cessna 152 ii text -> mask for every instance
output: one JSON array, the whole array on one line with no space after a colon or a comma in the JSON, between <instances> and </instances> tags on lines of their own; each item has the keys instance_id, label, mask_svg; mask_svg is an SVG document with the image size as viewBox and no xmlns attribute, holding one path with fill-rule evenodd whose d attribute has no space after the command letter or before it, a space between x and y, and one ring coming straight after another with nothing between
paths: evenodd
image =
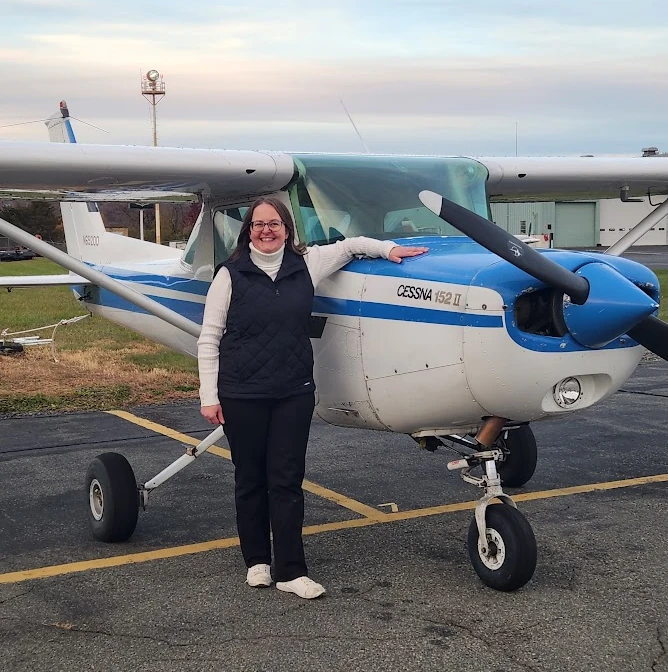
<instances>
[{"instance_id":1,"label":"cessna 152 ii text","mask_svg":"<svg viewBox=\"0 0 668 672\"><path fill-rule=\"evenodd\" d=\"M0 197L60 200L68 253L63 253L0 219L0 233L69 269L70 275L0 278L0 286L68 285L87 309L181 352L195 356L206 294L215 269L233 250L245 210L258 195L275 194L292 210L300 240L312 244L331 244L345 237L363 235L429 247L428 254L395 264L379 259L357 259L317 287L312 322L318 416L335 425L405 433L429 450L447 444L459 457L447 466L484 491L468 531L468 551L475 570L485 584L499 590L515 590L532 578L538 551L531 527L501 487L523 485L533 476L537 447L529 423L586 409L616 392L633 372L646 348L668 359L668 327L655 317L659 300L659 281L648 268L618 256L668 213L668 200L604 254L532 248L489 222L489 200L570 200L668 193L668 161L643 158L486 158L310 154L75 144L67 106L61 102L61 111L46 122L53 143L0 142ZM114 452L100 455L87 473L89 516L95 537L109 542L127 539L136 528L139 506L146 505L149 493L224 436L221 427L150 481L138 484L127 460ZM202 210L184 251L106 232L96 202L112 200L143 202L200 200Z\"/></svg>"}]
</instances>

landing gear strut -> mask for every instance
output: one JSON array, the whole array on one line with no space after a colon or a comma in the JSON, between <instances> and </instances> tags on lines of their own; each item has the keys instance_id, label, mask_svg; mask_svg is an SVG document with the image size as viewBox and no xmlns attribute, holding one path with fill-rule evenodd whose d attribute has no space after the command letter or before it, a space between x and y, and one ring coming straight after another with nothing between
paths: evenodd
<instances>
[{"instance_id":1,"label":"landing gear strut","mask_svg":"<svg viewBox=\"0 0 668 672\"><path fill-rule=\"evenodd\" d=\"M457 443L472 448L473 452L449 463L448 470L461 470L462 480L484 489L484 494L477 504L474 517L469 528L467 546L471 562L480 579L489 587L502 591L512 591L522 587L532 578L537 560L537 546L531 526L517 508L511 497L503 492L501 474L507 465L506 474L510 476L508 485L522 484L530 478L535 468L535 441L529 428L512 440L521 449L516 453L507 447L508 438L520 430L503 431L506 419L491 416L484 422L475 438L449 437ZM480 465L483 469L483 476L475 476L470 472ZM493 499L500 500L500 505L489 506ZM532 446L534 458L531 462Z\"/></svg>"}]
</instances>

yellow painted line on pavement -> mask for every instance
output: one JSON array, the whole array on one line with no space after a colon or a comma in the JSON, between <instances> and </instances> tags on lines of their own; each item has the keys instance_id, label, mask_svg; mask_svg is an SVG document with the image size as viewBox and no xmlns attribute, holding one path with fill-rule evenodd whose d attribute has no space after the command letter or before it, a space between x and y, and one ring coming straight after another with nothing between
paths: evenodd
<instances>
[{"instance_id":1,"label":"yellow painted line on pavement","mask_svg":"<svg viewBox=\"0 0 668 672\"><path fill-rule=\"evenodd\" d=\"M335 503L342 507L350 510L368 518L382 520L387 514L330 489L307 480L303 481L303 489L315 495ZM143 427L157 433L189 445L198 445L201 441L163 425L148 420L127 412L119 410L112 410L107 412L132 423ZM229 450L214 445L207 451L231 461L231 454Z\"/></svg>"},{"instance_id":2,"label":"yellow painted line on pavement","mask_svg":"<svg viewBox=\"0 0 668 672\"><path fill-rule=\"evenodd\" d=\"M74 573L147 562L239 546L238 536L222 539L145 552L103 558L0 574L0 584L10 584ZM356 528L474 509L478 501L463 502L386 514L378 519L364 518L308 526L303 529L304 536L347 529ZM522 494L514 497L514 501L527 501L544 499L658 483L668 482L668 473L650 476L570 487Z\"/></svg>"},{"instance_id":3,"label":"yellow painted line on pavement","mask_svg":"<svg viewBox=\"0 0 668 672\"><path fill-rule=\"evenodd\" d=\"M513 502L521 502L547 499L608 490L633 487L655 483L668 482L668 473L643 477L590 484L512 495ZM381 522L399 521L466 510L474 510L478 501L471 501L386 514L387 519Z\"/></svg>"}]
</instances>

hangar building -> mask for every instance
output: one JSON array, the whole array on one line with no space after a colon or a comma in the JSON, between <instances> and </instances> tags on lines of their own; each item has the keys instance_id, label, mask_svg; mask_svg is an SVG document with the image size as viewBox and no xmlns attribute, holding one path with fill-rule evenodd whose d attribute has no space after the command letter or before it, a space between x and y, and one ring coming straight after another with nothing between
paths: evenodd
<instances>
[{"instance_id":1,"label":"hangar building","mask_svg":"<svg viewBox=\"0 0 668 672\"><path fill-rule=\"evenodd\" d=\"M491 203L492 218L496 224L514 234L548 235L553 247L566 248L608 247L613 244L653 210L655 206L663 202L665 197L644 198L641 202L623 202L619 199L613 199L571 202L497 203ZM668 215L638 241L637 245L668 245ZM643 157L668 157L666 153L660 154L655 147L643 149Z\"/></svg>"}]
</instances>

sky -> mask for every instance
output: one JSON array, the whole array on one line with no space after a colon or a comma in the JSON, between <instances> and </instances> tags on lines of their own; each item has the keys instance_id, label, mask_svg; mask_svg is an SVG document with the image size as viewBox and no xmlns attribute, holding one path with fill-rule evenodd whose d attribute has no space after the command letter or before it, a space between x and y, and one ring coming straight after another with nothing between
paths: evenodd
<instances>
[{"instance_id":1,"label":"sky","mask_svg":"<svg viewBox=\"0 0 668 672\"><path fill-rule=\"evenodd\" d=\"M79 142L152 145L150 106L140 93L141 74L154 67L163 75L167 94L157 106L158 144L167 146L305 151L392 153L487 156L542 155L639 155L645 146L668 151L668 4L663 0L559 0L340 0L336 1L199 0L177 3L149 0L0 0L0 140L46 141L44 123L23 123L45 119L67 100ZM359 130L360 140L341 102Z\"/></svg>"}]
</instances>

